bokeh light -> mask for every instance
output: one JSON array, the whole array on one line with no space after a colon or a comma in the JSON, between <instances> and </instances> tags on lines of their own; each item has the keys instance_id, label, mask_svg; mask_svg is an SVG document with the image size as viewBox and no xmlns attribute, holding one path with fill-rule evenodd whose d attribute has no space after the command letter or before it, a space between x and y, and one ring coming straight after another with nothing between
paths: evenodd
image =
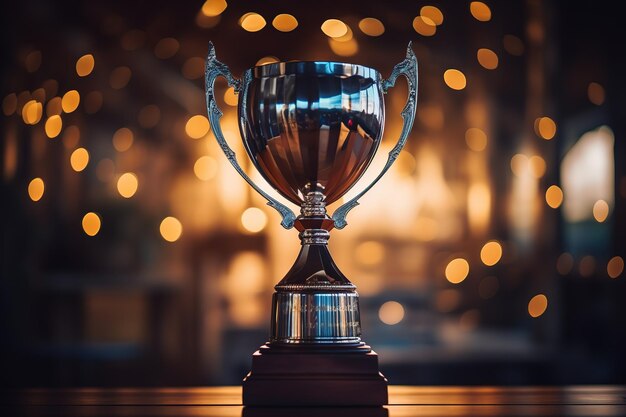
<instances>
[{"instance_id":1,"label":"bokeh light","mask_svg":"<svg viewBox=\"0 0 626 417\"><path fill-rule=\"evenodd\" d=\"M84 77L92 73L95 66L95 60L92 54L85 54L78 59L76 63L76 72L79 77Z\"/></svg>"},{"instance_id":2,"label":"bokeh light","mask_svg":"<svg viewBox=\"0 0 626 417\"><path fill-rule=\"evenodd\" d=\"M485 48L480 48L477 52L477 59L480 65L486 69L493 70L498 67L499 60L497 54L493 51L489 49Z\"/></svg>"},{"instance_id":3,"label":"bokeh light","mask_svg":"<svg viewBox=\"0 0 626 417\"><path fill-rule=\"evenodd\" d=\"M23 106L22 111L22 116L24 123L31 125L35 125L41 120L43 113L43 108L42 103L35 100L30 100Z\"/></svg>"},{"instance_id":4,"label":"bokeh light","mask_svg":"<svg viewBox=\"0 0 626 417\"><path fill-rule=\"evenodd\" d=\"M547 309L548 305L548 301L547 297L543 294L538 294L531 298L528 304L528 312L531 317L537 318L543 315Z\"/></svg>"},{"instance_id":5,"label":"bokeh light","mask_svg":"<svg viewBox=\"0 0 626 417\"><path fill-rule=\"evenodd\" d=\"M490 241L485 244L482 248L480 252L480 257L482 262L487 266L493 266L499 262L502 256L502 247L499 242L495 241Z\"/></svg>"},{"instance_id":6,"label":"bokeh light","mask_svg":"<svg viewBox=\"0 0 626 417\"><path fill-rule=\"evenodd\" d=\"M445 269L445 276L447 280L451 283L456 284L460 283L466 279L469 273L470 266L467 260L463 258L455 258L448 263Z\"/></svg>"},{"instance_id":7,"label":"bokeh light","mask_svg":"<svg viewBox=\"0 0 626 417\"><path fill-rule=\"evenodd\" d=\"M194 165L194 173L199 180L208 181L214 178L217 172L218 165L216 159L210 156L206 155L197 159Z\"/></svg>"},{"instance_id":8,"label":"bokeh light","mask_svg":"<svg viewBox=\"0 0 626 417\"><path fill-rule=\"evenodd\" d=\"M603 104L605 100L605 90L603 86L596 82L591 82L588 86L587 92L589 100L594 104L599 106Z\"/></svg>"},{"instance_id":9,"label":"bokeh light","mask_svg":"<svg viewBox=\"0 0 626 417\"><path fill-rule=\"evenodd\" d=\"M429 19L437 26L441 25L444 20L443 14L440 9L434 6L430 5L425 5L420 10L420 15Z\"/></svg>"},{"instance_id":10,"label":"bokeh light","mask_svg":"<svg viewBox=\"0 0 626 417\"><path fill-rule=\"evenodd\" d=\"M77 90L70 90L63 95L62 100L62 108L63 112L68 113L72 113L77 109L80 102L80 95Z\"/></svg>"},{"instance_id":11,"label":"bokeh light","mask_svg":"<svg viewBox=\"0 0 626 417\"><path fill-rule=\"evenodd\" d=\"M112 143L116 151L121 152L127 151L132 145L134 141L134 137L133 132L128 128L124 127L117 130L114 134L112 139Z\"/></svg>"},{"instance_id":12,"label":"bokeh light","mask_svg":"<svg viewBox=\"0 0 626 417\"><path fill-rule=\"evenodd\" d=\"M354 251L354 255L357 261L362 265L371 266L379 264L384 260L385 254L385 247L381 243L374 241L364 241L357 245Z\"/></svg>"},{"instance_id":13,"label":"bokeh light","mask_svg":"<svg viewBox=\"0 0 626 417\"><path fill-rule=\"evenodd\" d=\"M594 219L600 223L604 222L608 218L609 212L609 207L608 203L604 200L599 200L594 203L592 211Z\"/></svg>"},{"instance_id":14,"label":"bokeh light","mask_svg":"<svg viewBox=\"0 0 626 417\"><path fill-rule=\"evenodd\" d=\"M84 148L78 148L73 151L70 157L70 163L73 170L77 172L80 172L84 170L88 164L89 160L89 155L88 151Z\"/></svg>"},{"instance_id":15,"label":"bokeh light","mask_svg":"<svg viewBox=\"0 0 626 417\"><path fill-rule=\"evenodd\" d=\"M272 24L277 31L286 32L290 32L297 28L298 24L297 19L293 15L287 14L279 14L273 19Z\"/></svg>"},{"instance_id":16,"label":"bokeh light","mask_svg":"<svg viewBox=\"0 0 626 417\"><path fill-rule=\"evenodd\" d=\"M486 133L482 130L478 128L470 128L466 130L465 136L465 140L468 147L472 150L478 152L485 150L487 143L487 137Z\"/></svg>"},{"instance_id":17,"label":"bokeh light","mask_svg":"<svg viewBox=\"0 0 626 417\"><path fill-rule=\"evenodd\" d=\"M447 69L444 73L443 77L445 82L448 87L454 90L463 90L466 86L467 81L465 75L460 70L456 69Z\"/></svg>"},{"instance_id":18,"label":"bokeh light","mask_svg":"<svg viewBox=\"0 0 626 417\"><path fill-rule=\"evenodd\" d=\"M227 88L224 94L224 100L227 105L232 106L237 106L238 102L238 98L233 87L228 87L230 88ZM208 124L208 119L207 122Z\"/></svg>"},{"instance_id":19,"label":"bokeh light","mask_svg":"<svg viewBox=\"0 0 626 417\"><path fill-rule=\"evenodd\" d=\"M214 17L219 15L224 12L227 7L227 2L224 0L206 0L201 9L201 13L209 17Z\"/></svg>"},{"instance_id":20,"label":"bokeh light","mask_svg":"<svg viewBox=\"0 0 626 417\"><path fill-rule=\"evenodd\" d=\"M563 201L563 193L560 187L556 185L552 185L546 190L545 197L546 203L553 209L560 207Z\"/></svg>"},{"instance_id":21,"label":"bokeh light","mask_svg":"<svg viewBox=\"0 0 626 417\"><path fill-rule=\"evenodd\" d=\"M358 27L365 35L375 37L382 35L385 31L384 24L378 19L372 17L368 17L359 21Z\"/></svg>"},{"instance_id":22,"label":"bokeh light","mask_svg":"<svg viewBox=\"0 0 626 417\"><path fill-rule=\"evenodd\" d=\"M419 34L423 36L432 36L436 33L437 27L434 21L428 17L424 16L416 16L413 21L413 27L415 31Z\"/></svg>"},{"instance_id":23,"label":"bokeh light","mask_svg":"<svg viewBox=\"0 0 626 417\"><path fill-rule=\"evenodd\" d=\"M134 173L128 172L120 176L117 182L117 189L120 195L125 198L129 198L135 195L139 185L137 177Z\"/></svg>"},{"instance_id":24,"label":"bokeh light","mask_svg":"<svg viewBox=\"0 0 626 417\"><path fill-rule=\"evenodd\" d=\"M537 119L535 123L536 129L536 133L542 138L546 140L551 140L556 134L557 128L556 124L552 118L548 117L542 117Z\"/></svg>"},{"instance_id":25,"label":"bokeh light","mask_svg":"<svg viewBox=\"0 0 626 417\"><path fill-rule=\"evenodd\" d=\"M324 21L321 27L322 32L326 35L331 38L340 38L348 33L348 28L346 24L340 20L336 19L329 19Z\"/></svg>"},{"instance_id":26,"label":"bokeh light","mask_svg":"<svg viewBox=\"0 0 626 417\"><path fill-rule=\"evenodd\" d=\"M167 216L169 217L164 218L160 224L159 230L161 235L163 239L169 242L174 242L178 240L182 234L183 230L181 222L177 218L172 216Z\"/></svg>"},{"instance_id":27,"label":"bokeh light","mask_svg":"<svg viewBox=\"0 0 626 417\"><path fill-rule=\"evenodd\" d=\"M45 125L45 132L48 137L52 139L57 137L60 133L62 129L62 118L58 115L52 115L46 120Z\"/></svg>"},{"instance_id":28,"label":"bokeh light","mask_svg":"<svg viewBox=\"0 0 626 417\"><path fill-rule=\"evenodd\" d=\"M261 209L254 207L250 207L243 212L241 216L241 223L244 229L248 232L253 233L257 233L263 230L266 226L268 221L267 216Z\"/></svg>"},{"instance_id":29,"label":"bokeh light","mask_svg":"<svg viewBox=\"0 0 626 417\"><path fill-rule=\"evenodd\" d=\"M82 220L82 227L84 232L89 236L95 236L100 231L101 225L101 219L96 213L92 212L87 212L84 216Z\"/></svg>"},{"instance_id":30,"label":"bokeh light","mask_svg":"<svg viewBox=\"0 0 626 417\"><path fill-rule=\"evenodd\" d=\"M266 25L266 20L259 14L254 12L250 12L245 14L240 18L239 23L241 27L245 30L249 32L257 32L263 29Z\"/></svg>"},{"instance_id":31,"label":"bokeh light","mask_svg":"<svg viewBox=\"0 0 626 417\"><path fill-rule=\"evenodd\" d=\"M489 6L482 2L478 1L472 1L470 4L470 12L473 17L478 21L485 22L491 20L492 15Z\"/></svg>"},{"instance_id":32,"label":"bokeh light","mask_svg":"<svg viewBox=\"0 0 626 417\"><path fill-rule=\"evenodd\" d=\"M607 272L610 278L614 279L619 277L623 273L624 269L624 260L621 256L616 256L611 258L607 264Z\"/></svg>"},{"instance_id":33,"label":"bokeh light","mask_svg":"<svg viewBox=\"0 0 626 417\"><path fill-rule=\"evenodd\" d=\"M386 301L379 309L378 314L380 321L388 325L395 325L401 322L405 315L405 311L403 305L396 301Z\"/></svg>"},{"instance_id":34,"label":"bokeh light","mask_svg":"<svg viewBox=\"0 0 626 417\"><path fill-rule=\"evenodd\" d=\"M203 115L196 115L189 118L185 126L185 130L188 136L193 139L198 139L204 137L208 133L210 126L208 119Z\"/></svg>"},{"instance_id":35,"label":"bokeh light","mask_svg":"<svg viewBox=\"0 0 626 417\"><path fill-rule=\"evenodd\" d=\"M43 197L45 189L45 185L44 181L40 178L35 178L30 181L28 188L28 194L32 201L37 202Z\"/></svg>"}]
</instances>

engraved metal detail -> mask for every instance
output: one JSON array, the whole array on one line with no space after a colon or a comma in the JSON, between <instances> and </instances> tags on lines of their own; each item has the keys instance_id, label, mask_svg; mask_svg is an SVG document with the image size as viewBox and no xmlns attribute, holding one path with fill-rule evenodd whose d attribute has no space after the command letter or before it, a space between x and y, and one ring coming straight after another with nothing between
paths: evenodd
<instances>
[{"instance_id":1,"label":"engraved metal detail","mask_svg":"<svg viewBox=\"0 0 626 417\"><path fill-rule=\"evenodd\" d=\"M301 206L301 214L306 217L310 217L317 216L324 217L326 214L326 208L325 197L323 193L318 191L314 191L306 194L304 201Z\"/></svg>"},{"instance_id":2,"label":"engraved metal detail","mask_svg":"<svg viewBox=\"0 0 626 417\"><path fill-rule=\"evenodd\" d=\"M330 237L330 232L326 230L322 229L306 229L299 234L302 245L326 245Z\"/></svg>"},{"instance_id":3,"label":"engraved metal detail","mask_svg":"<svg viewBox=\"0 0 626 417\"><path fill-rule=\"evenodd\" d=\"M277 210L282 217L281 225L288 230L293 227L296 216L289 208L276 200L265 192L255 183L250 178L241 167L238 162L234 151L230 148L223 135L220 123L220 119L223 114L219 108L215 99L214 90L215 79L219 76L224 77L227 81L228 85L233 87L236 94L242 94L243 105L245 106L246 94L250 79L249 75L245 77L243 81L235 79L227 66L221 62L217 60L214 45L209 41L208 55L206 60L205 75L205 85L207 112L211 128L220 147L231 164L247 183L268 201L267 204Z\"/></svg>"},{"instance_id":4,"label":"engraved metal detail","mask_svg":"<svg viewBox=\"0 0 626 417\"><path fill-rule=\"evenodd\" d=\"M397 79L400 75L404 76L407 80L408 86L408 96L406 104L401 113L403 120L403 127L398 141L392 150L389 152L387 161L382 170L372 182L353 198L336 209L332 216L334 223L334 228L341 229L347 225L346 217L349 211L359 204L358 200L376 184L393 164L397 158L405 144L414 122L417 101L418 67L417 60L412 49L412 44L410 41L407 47L406 58L401 62L394 66L391 76L387 79L382 81L382 89L385 94L389 88L394 86Z\"/></svg>"}]
</instances>

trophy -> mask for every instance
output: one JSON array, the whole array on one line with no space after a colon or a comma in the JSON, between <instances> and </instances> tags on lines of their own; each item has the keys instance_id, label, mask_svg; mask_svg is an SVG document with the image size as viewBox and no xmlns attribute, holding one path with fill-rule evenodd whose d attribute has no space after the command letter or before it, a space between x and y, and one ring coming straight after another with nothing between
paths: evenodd
<instances>
[{"instance_id":1,"label":"trophy","mask_svg":"<svg viewBox=\"0 0 626 417\"><path fill-rule=\"evenodd\" d=\"M299 232L301 249L293 266L276 286L272 301L270 340L253 354L251 371L243 381L243 405L328 406L379 406L387 403L387 380L378 370L378 355L361 340L359 300L356 288L337 267L328 251L327 244L331 229L344 229L348 212L359 204L358 200L382 178L401 152L414 122L417 98L417 61L409 42L405 59L394 67L390 77L384 80L377 70L362 65L324 61L294 61L265 64L246 70L241 79L236 79L225 64L217 60L214 45L209 43L205 82L208 117L215 137L232 166L282 217L281 225L288 229L295 227ZM408 82L408 99L402 111L403 126L399 139L390 152L381 172L353 198L345 202L329 216L325 207L340 198L358 182L372 160L382 140L385 112L384 95L401 74ZM301 207L299 216L260 188L243 170L225 139L220 126L221 112L215 98L214 83L218 76L223 76L238 95L238 121L243 143L250 160L265 180L285 199Z\"/></svg>"}]
</instances>

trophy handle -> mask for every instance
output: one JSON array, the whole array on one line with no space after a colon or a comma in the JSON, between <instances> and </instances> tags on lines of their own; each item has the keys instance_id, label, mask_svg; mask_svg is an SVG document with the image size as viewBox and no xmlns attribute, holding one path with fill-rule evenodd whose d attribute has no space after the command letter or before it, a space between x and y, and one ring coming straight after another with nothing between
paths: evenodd
<instances>
[{"instance_id":1,"label":"trophy handle","mask_svg":"<svg viewBox=\"0 0 626 417\"><path fill-rule=\"evenodd\" d=\"M332 216L335 228L340 229L344 228L347 224L346 217L349 211L359 204L358 200L376 184L394 163L404 146L411 130L414 122L417 99L418 71L417 59L412 49L412 44L410 41L407 47L406 58L401 62L394 66L391 76L387 79L382 81L382 91L386 94L389 88L393 87L398 77L402 75L407 79L408 87L408 96L406 104L401 113L403 120L403 126L400 137L393 149L389 152L387 161L381 172L378 175L369 185L353 198L336 209Z\"/></svg>"},{"instance_id":2,"label":"trophy handle","mask_svg":"<svg viewBox=\"0 0 626 417\"><path fill-rule=\"evenodd\" d=\"M267 204L277 210L282 217L281 225L288 230L293 227L296 216L289 208L276 200L265 192L256 184L252 180L241 167L237 161L235 152L230 148L223 135L220 123L220 119L223 114L219 108L215 99L214 90L214 84L217 77L222 75L227 81L229 86L233 87L236 94L246 90L249 80L244 80L244 84L239 80L234 78L227 65L217 60L214 46L212 42L209 42L208 55L206 62L205 73L205 83L207 112L211 128L215 136L217 141L228 160L235 169L248 184L268 201Z\"/></svg>"}]
</instances>

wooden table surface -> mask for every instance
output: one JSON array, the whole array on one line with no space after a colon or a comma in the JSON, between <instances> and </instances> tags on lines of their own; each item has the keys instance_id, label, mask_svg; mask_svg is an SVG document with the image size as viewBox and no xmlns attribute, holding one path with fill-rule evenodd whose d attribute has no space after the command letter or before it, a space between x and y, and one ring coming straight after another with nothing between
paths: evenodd
<instances>
[{"instance_id":1,"label":"wooden table surface","mask_svg":"<svg viewBox=\"0 0 626 417\"><path fill-rule=\"evenodd\" d=\"M37 416L201 416L205 417L220 416L305 416L385 416L389 417L412 416L557 416L626 416L626 387L614 386L528 387L436 387L390 386L390 405L379 408L316 408L301 409L289 408L244 408L241 404L241 387L163 388L91 388L55 390L45 389L5 392L0 410L2 416L20 415Z\"/></svg>"}]
</instances>

